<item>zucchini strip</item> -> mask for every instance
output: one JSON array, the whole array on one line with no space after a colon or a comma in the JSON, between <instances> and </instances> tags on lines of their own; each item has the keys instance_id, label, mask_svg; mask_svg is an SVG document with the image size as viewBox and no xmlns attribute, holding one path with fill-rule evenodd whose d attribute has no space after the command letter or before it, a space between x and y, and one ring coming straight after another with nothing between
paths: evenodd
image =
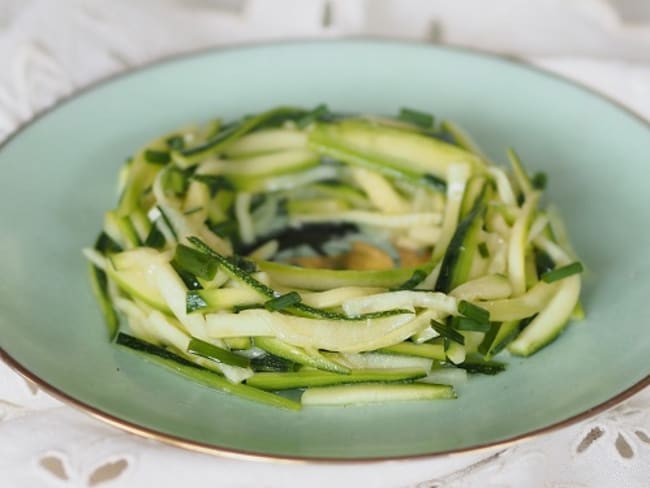
<instances>
[{"instance_id":1,"label":"zucchini strip","mask_svg":"<svg viewBox=\"0 0 650 488\"><path fill-rule=\"evenodd\" d=\"M331 213L311 214L307 213L295 214L290 214L290 220L293 225L298 225L308 223L331 222L346 222L392 229L397 229L410 228L416 226L432 226L440 224L441 220L441 214L434 212L411 213L401 214L389 214L359 210L346 210Z\"/></svg>"},{"instance_id":2,"label":"zucchini strip","mask_svg":"<svg viewBox=\"0 0 650 488\"><path fill-rule=\"evenodd\" d=\"M447 245L435 289L437 291L446 293L466 281L470 272L474 256L477 251L481 228L483 221L485 189L478 196L471 212L459 223ZM438 248L436 246L435 257Z\"/></svg>"},{"instance_id":3,"label":"zucchini strip","mask_svg":"<svg viewBox=\"0 0 650 488\"><path fill-rule=\"evenodd\" d=\"M409 132L390 127L374 125L364 120L349 120L334 124L318 123L309 135L309 145L317 151L348 163L381 172L390 177L404 177L417 180L424 174L429 174L443 181L447 178L449 166L460 162L473 167L479 167L481 163L476 156L457 147L437 139L413 132Z\"/></svg>"},{"instance_id":4,"label":"zucchini strip","mask_svg":"<svg viewBox=\"0 0 650 488\"><path fill-rule=\"evenodd\" d=\"M470 167L464 164L450 164L447 175L447 201L442 225L441 234L435 247L432 256L432 261L436 262L443 258L452 239L455 233L459 218L463 197L467 183L471 175Z\"/></svg>"},{"instance_id":5,"label":"zucchini strip","mask_svg":"<svg viewBox=\"0 0 650 488\"><path fill-rule=\"evenodd\" d=\"M411 356L424 357L440 361L444 361L446 357L445 349L443 344L416 344L405 341L404 342L383 348L378 350L381 352Z\"/></svg>"},{"instance_id":6,"label":"zucchini strip","mask_svg":"<svg viewBox=\"0 0 650 488\"><path fill-rule=\"evenodd\" d=\"M235 123L221 129L213 137L198 145L178 151L172 151L172 157L176 163L182 168L190 167L209 155L225 151L245 134L268 121L280 117L295 117L303 114L304 110L291 107L279 107Z\"/></svg>"},{"instance_id":7,"label":"zucchini strip","mask_svg":"<svg viewBox=\"0 0 650 488\"><path fill-rule=\"evenodd\" d=\"M341 374L350 374L350 369L339 362L325 356L315 349L306 349L291 345L272 337L263 336L254 338L254 342L256 346L274 355L308 367L312 367L321 370Z\"/></svg>"},{"instance_id":8,"label":"zucchini strip","mask_svg":"<svg viewBox=\"0 0 650 488\"><path fill-rule=\"evenodd\" d=\"M426 371L416 368L386 369L380 368L378 369L363 369L352 371L348 374L342 375L329 372L313 371L285 372L281 373L269 372L256 373L246 381L247 384L264 390L282 390L320 386L327 386L339 384L379 382L399 382L420 379L426 376Z\"/></svg>"},{"instance_id":9,"label":"zucchini strip","mask_svg":"<svg viewBox=\"0 0 650 488\"><path fill-rule=\"evenodd\" d=\"M523 194L524 200L527 200L533 191L533 188L529 177L523 166L517 153L511 147L507 151L507 155L512 167L514 176L519 188Z\"/></svg>"},{"instance_id":10,"label":"zucchini strip","mask_svg":"<svg viewBox=\"0 0 650 488\"><path fill-rule=\"evenodd\" d=\"M408 213L409 205L397 192L384 176L375 172L367 170L363 168L353 168L352 173L354 179L357 184L366 194L375 207L384 213L392 214L401 214Z\"/></svg>"},{"instance_id":11,"label":"zucchini strip","mask_svg":"<svg viewBox=\"0 0 650 488\"><path fill-rule=\"evenodd\" d=\"M534 315L540 312L549 302L557 289L558 283L548 284L543 282L539 282L525 293L517 297L499 300L485 301L477 302L477 304L489 312L491 320L496 322L516 320L520 320Z\"/></svg>"},{"instance_id":12,"label":"zucchini strip","mask_svg":"<svg viewBox=\"0 0 650 488\"><path fill-rule=\"evenodd\" d=\"M320 292L304 292L300 293L303 303L310 306L318 308L327 308L340 306L344 302L350 299L377 294L385 291L385 289L376 287L362 287L348 286L344 287L334 288Z\"/></svg>"},{"instance_id":13,"label":"zucchini strip","mask_svg":"<svg viewBox=\"0 0 650 488\"><path fill-rule=\"evenodd\" d=\"M114 308L110 294L108 290L107 274L93 263L89 263L89 271L92 289L94 294L100 305L103 317L108 330L109 339L113 340L117 334L119 329L119 318Z\"/></svg>"},{"instance_id":14,"label":"zucchini strip","mask_svg":"<svg viewBox=\"0 0 650 488\"><path fill-rule=\"evenodd\" d=\"M374 287L390 288L398 286L410 278L415 270L420 268L403 268L387 270L369 270L365 271L349 270L308 269L269 261L259 261L257 263L261 270L268 273L272 281L286 287L319 291L325 291L333 288L348 287Z\"/></svg>"},{"instance_id":15,"label":"zucchini strip","mask_svg":"<svg viewBox=\"0 0 650 488\"><path fill-rule=\"evenodd\" d=\"M508 273L512 286L514 296L522 295L526 290L525 258L528 230L535 212L539 198L539 193L532 193L526 201L513 227L508 246Z\"/></svg>"},{"instance_id":16,"label":"zucchini strip","mask_svg":"<svg viewBox=\"0 0 650 488\"><path fill-rule=\"evenodd\" d=\"M236 182L238 178L259 178L295 172L316 166L319 162L319 157L314 153L306 149L293 149L269 154L258 155L244 159L231 160L215 159L207 161L201 165L200 174L205 175L226 175Z\"/></svg>"},{"instance_id":17,"label":"zucchini strip","mask_svg":"<svg viewBox=\"0 0 650 488\"><path fill-rule=\"evenodd\" d=\"M474 280L465 282L450 291L450 295L460 300L474 301L479 300L491 300L504 299L510 297L512 293L512 287L509 280L504 275L488 274Z\"/></svg>"},{"instance_id":18,"label":"zucchini strip","mask_svg":"<svg viewBox=\"0 0 650 488\"><path fill-rule=\"evenodd\" d=\"M225 154L230 157L254 156L293 149L306 148L307 144L307 135L305 132L292 129L281 128L277 129L268 129L248 134L235 141L225 150Z\"/></svg>"},{"instance_id":19,"label":"zucchini strip","mask_svg":"<svg viewBox=\"0 0 650 488\"><path fill-rule=\"evenodd\" d=\"M488 171L496 182L498 194L501 201L506 205L510 207L516 206L516 199L509 179L504 170L497 167L491 167Z\"/></svg>"},{"instance_id":20,"label":"zucchini strip","mask_svg":"<svg viewBox=\"0 0 650 488\"><path fill-rule=\"evenodd\" d=\"M416 308L427 308L446 315L457 314L457 308L458 304L455 298L449 296L442 293L418 291L400 290L374 295L370 295L365 297L351 298L342 303L342 307L347 316L351 317L366 313L378 312L386 310L399 309L405 309L412 310Z\"/></svg>"},{"instance_id":21,"label":"zucchini strip","mask_svg":"<svg viewBox=\"0 0 650 488\"><path fill-rule=\"evenodd\" d=\"M310 388L303 393L301 400L303 405L343 405L377 403L400 401L431 400L440 399L452 399L456 397L453 387L446 385L414 384L392 385L360 384Z\"/></svg>"},{"instance_id":22,"label":"zucchini strip","mask_svg":"<svg viewBox=\"0 0 650 488\"><path fill-rule=\"evenodd\" d=\"M270 312L260 309L251 309L235 314L220 313L206 315L207 332L210 337L215 338L246 336L272 336L295 346L317 348L333 351L355 352L370 350L400 342L403 338L393 341L390 334L410 322L415 316L411 313L403 313L390 316L361 320L319 319L298 317L277 312Z\"/></svg>"},{"instance_id":23,"label":"zucchini strip","mask_svg":"<svg viewBox=\"0 0 650 488\"><path fill-rule=\"evenodd\" d=\"M178 374L205 386L212 388L250 400L266 404L271 406L297 410L301 409L301 404L290 399L241 384L234 384L213 372L195 365L172 353L156 346L121 332L117 337L117 344L138 354L148 361L174 371Z\"/></svg>"},{"instance_id":24,"label":"zucchini strip","mask_svg":"<svg viewBox=\"0 0 650 488\"><path fill-rule=\"evenodd\" d=\"M578 302L581 283L579 275L573 275L561 281L555 294L548 304L508 347L509 351L520 356L529 356L551 342L562 332Z\"/></svg>"}]
</instances>

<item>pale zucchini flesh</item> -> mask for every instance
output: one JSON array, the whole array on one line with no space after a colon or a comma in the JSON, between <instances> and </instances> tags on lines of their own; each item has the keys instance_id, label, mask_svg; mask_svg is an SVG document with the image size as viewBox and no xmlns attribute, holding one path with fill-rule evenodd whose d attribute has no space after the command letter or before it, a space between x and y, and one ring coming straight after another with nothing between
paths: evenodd
<instances>
[{"instance_id":1,"label":"pale zucchini flesh","mask_svg":"<svg viewBox=\"0 0 650 488\"><path fill-rule=\"evenodd\" d=\"M360 384L310 388L303 393L301 399L302 405L317 405L321 406L334 405L347 405L401 401L418 401L444 399L455 399L454 389L449 385L415 384L391 385Z\"/></svg>"}]
</instances>

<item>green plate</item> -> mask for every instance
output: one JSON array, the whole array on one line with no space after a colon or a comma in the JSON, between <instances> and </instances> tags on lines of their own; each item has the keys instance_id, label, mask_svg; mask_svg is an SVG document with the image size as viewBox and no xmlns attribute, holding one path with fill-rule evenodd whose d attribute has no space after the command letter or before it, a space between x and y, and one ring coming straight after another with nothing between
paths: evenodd
<instances>
[{"instance_id":1,"label":"green plate","mask_svg":"<svg viewBox=\"0 0 650 488\"><path fill-rule=\"evenodd\" d=\"M650 132L646 123L612 103L576 85L508 60L454 49L381 41L341 41L279 44L212 51L151 66L91 88L30 123L7 142L0 153L0 345L6 361L48 389L97 416L129 430L202 450L270 457L351 460L424 456L496 444L560 426L610 405L650 383L650 306L650 191ZM110 345L87 282L86 265L79 250L92 242L101 224L103 211L114 205L116 172L126 157L146 140L175 127L217 116L233 117L281 104L315 105L323 100L336 110L394 114L402 105L427 110L465 126L493 158L503 161L506 147L515 146L530 169L548 172L551 198L563 210L576 247L588 268L583 296L588 319L571 325L559 340L529 359L512 358L507 372L495 377L474 377L460 391L459 400L340 408L307 408L297 413L254 404L189 382Z\"/></svg>"}]
</instances>

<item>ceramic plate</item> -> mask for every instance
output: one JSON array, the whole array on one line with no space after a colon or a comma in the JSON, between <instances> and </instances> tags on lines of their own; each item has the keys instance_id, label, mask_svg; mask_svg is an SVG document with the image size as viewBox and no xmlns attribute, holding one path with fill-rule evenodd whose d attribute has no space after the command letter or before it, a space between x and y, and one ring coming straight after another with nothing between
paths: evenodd
<instances>
[{"instance_id":1,"label":"ceramic plate","mask_svg":"<svg viewBox=\"0 0 650 488\"><path fill-rule=\"evenodd\" d=\"M470 449L521 438L600 410L650 383L650 303L650 190L650 131L646 123L610 102L578 86L511 61L454 49L381 41L339 41L278 44L213 51L157 64L95 86L39 117L11 138L0 151L0 346L7 361L42 386L99 417L135 432L203 450L268 457L351 460L423 456ZM103 211L114 205L116 172L127 155L154 136L187 123L222 116L229 118L283 104L311 106L324 101L334 110L393 114L402 106L416 107L456 121L470 131L493 159L503 161L506 147L515 146L530 169L548 173L551 199L563 209L575 246L587 267L583 297L588 319L574 324L557 341L529 359L506 358L510 369L495 377L474 377L460 391L459 400L337 408L308 408L296 413L255 404L191 383L111 345L90 291L81 248L92 243L101 224Z\"/></svg>"}]
</instances>

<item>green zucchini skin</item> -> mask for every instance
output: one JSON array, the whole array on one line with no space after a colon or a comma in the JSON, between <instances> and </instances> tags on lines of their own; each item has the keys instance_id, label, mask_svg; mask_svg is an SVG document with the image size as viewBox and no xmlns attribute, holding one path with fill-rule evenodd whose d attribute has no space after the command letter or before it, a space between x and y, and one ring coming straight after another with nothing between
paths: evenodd
<instances>
[{"instance_id":1,"label":"green zucchini skin","mask_svg":"<svg viewBox=\"0 0 650 488\"><path fill-rule=\"evenodd\" d=\"M322 371L301 371L289 373L275 373L271 372L257 373L245 381L248 385L267 390L281 390L342 384L376 382L378 383L410 381L425 377L427 373L423 370L413 368L409 369L384 370L380 369L374 370L356 370L344 375Z\"/></svg>"},{"instance_id":2,"label":"green zucchini skin","mask_svg":"<svg viewBox=\"0 0 650 488\"><path fill-rule=\"evenodd\" d=\"M233 278L239 281L246 286L271 300L278 297L278 293L268 286L255 279L250 273L238 266L230 260L213 250L202 241L195 236L191 236L187 239L207 256L213 258L221 268ZM301 303L297 303L286 308L283 311L290 314L302 317L332 320L351 321L360 321L378 318L388 317L410 312L407 310L399 309L377 312L365 313L350 317L342 313L325 310L314 307Z\"/></svg>"},{"instance_id":3,"label":"green zucchini skin","mask_svg":"<svg viewBox=\"0 0 650 488\"><path fill-rule=\"evenodd\" d=\"M457 286L466 281L472 261L478 247L478 237L483 221L483 215L485 211L485 201L487 192L485 187L477 198L472 210L466 215L458 225L443 258L439 276L434 289L439 292L448 293Z\"/></svg>"},{"instance_id":4,"label":"green zucchini skin","mask_svg":"<svg viewBox=\"0 0 650 488\"><path fill-rule=\"evenodd\" d=\"M318 369L319 370L342 374L350 374L350 369L343 365L317 352L313 352L310 354L302 348L288 344L278 339L270 337L257 337L253 340L256 346L276 356L301 365Z\"/></svg>"},{"instance_id":5,"label":"green zucchini skin","mask_svg":"<svg viewBox=\"0 0 650 488\"><path fill-rule=\"evenodd\" d=\"M109 340L113 340L116 336L119 330L119 317L113 305L112 300L108 291L108 278L105 272L93 264L89 262L89 274L92 290L99 304L107 328Z\"/></svg>"},{"instance_id":6,"label":"green zucchini skin","mask_svg":"<svg viewBox=\"0 0 650 488\"><path fill-rule=\"evenodd\" d=\"M429 175L440 181L445 181L448 167L451 163L464 162L477 167L481 164L477 156L444 141L421 134L389 127L376 125L362 120L351 119L336 123L318 123L309 136L309 145L316 151L341 160L352 165L356 165L379 171L388 176L410 180L415 182L422 181L422 177Z\"/></svg>"},{"instance_id":7,"label":"green zucchini skin","mask_svg":"<svg viewBox=\"0 0 650 488\"><path fill-rule=\"evenodd\" d=\"M422 268L399 268L387 270L368 270L364 271L356 270L307 269L296 266L287 265L268 261L258 263L259 267L273 277L275 281L285 286L319 291L350 286L371 287L382 287L391 288L400 286L412 277L414 272Z\"/></svg>"},{"instance_id":8,"label":"green zucchini skin","mask_svg":"<svg viewBox=\"0 0 650 488\"><path fill-rule=\"evenodd\" d=\"M183 149L179 151L179 155L183 158L193 163L198 163L198 160L208 154L222 152L226 150L244 135L248 133L257 127L268 125L280 124L282 121L294 119L305 114L303 109L291 107L279 107L249 118L234 123L221 129L216 135L199 145Z\"/></svg>"},{"instance_id":9,"label":"green zucchini skin","mask_svg":"<svg viewBox=\"0 0 650 488\"><path fill-rule=\"evenodd\" d=\"M201 367L165 349L124 333L119 333L116 339L116 344L134 352L150 362L164 367L199 384L247 399L271 406L284 408L297 411L301 408L301 404L287 398L260 390L246 385L232 383L213 371Z\"/></svg>"}]
</instances>

